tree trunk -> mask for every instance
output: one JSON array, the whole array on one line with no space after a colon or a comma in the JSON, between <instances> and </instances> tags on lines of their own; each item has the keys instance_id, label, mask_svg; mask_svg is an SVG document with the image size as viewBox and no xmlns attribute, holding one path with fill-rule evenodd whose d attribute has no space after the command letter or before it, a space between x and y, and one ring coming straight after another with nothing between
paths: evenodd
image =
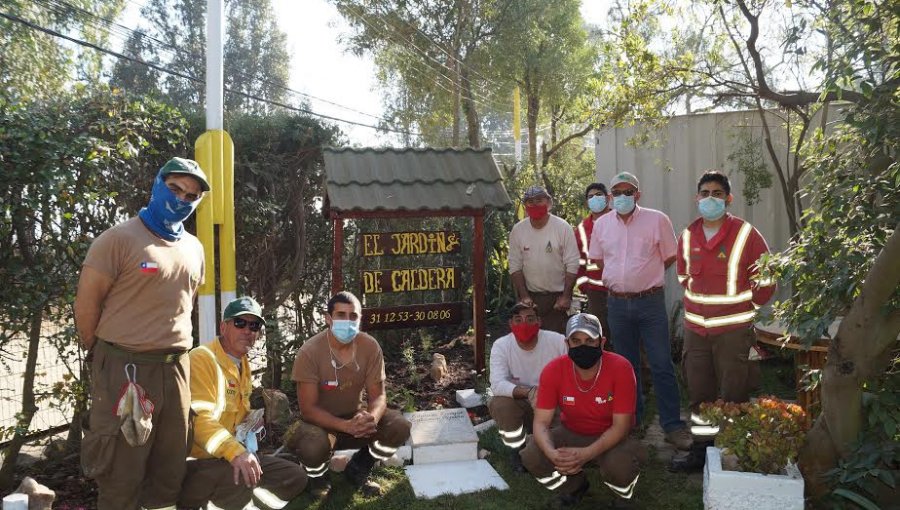
<instances>
[{"instance_id":1,"label":"tree trunk","mask_svg":"<svg viewBox=\"0 0 900 510\"><path fill-rule=\"evenodd\" d=\"M22 410L17 422L15 432L4 452L3 464L0 468L0 490L4 493L13 489L15 480L15 469L18 455L25 442L34 415L38 409L35 399L34 387L38 350L41 338L41 328L43 320L43 304L36 309L30 321L28 340L28 348L25 371L23 377Z\"/></svg>"},{"instance_id":2,"label":"tree trunk","mask_svg":"<svg viewBox=\"0 0 900 510\"><path fill-rule=\"evenodd\" d=\"M463 67L461 79L462 81L462 88L464 93L463 104L463 110L465 114L467 123L467 134L469 146L476 149L480 148L480 123L473 97L468 67Z\"/></svg>"},{"instance_id":3,"label":"tree trunk","mask_svg":"<svg viewBox=\"0 0 900 510\"><path fill-rule=\"evenodd\" d=\"M896 345L900 327L900 310L884 310L894 291L900 283L900 247L900 225L897 226L866 275L861 292L842 321L836 336L831 343L821 382L822 412L809 433L800 454L800 466L803 472L809 495L819 499L830 491L822 475L836 466L839 459L847 454L861 431L864 419L862 405L862 384L884 372L890 361L890 354Z\"/></svg>"},{"instance_id":4,"label":"tree trunk","mask_svg":"<svg viewBox=\"0 0 900 510\"><path fill-rule=\"evenodd\" d=\"M537 178L540 179L540 171L537 156L537 144L536 131L540 108L540 98L537 92L526 85L525 89L526 93L526 117L528 133L529 164L533 165Z\"/></svg>"}]
</instances>

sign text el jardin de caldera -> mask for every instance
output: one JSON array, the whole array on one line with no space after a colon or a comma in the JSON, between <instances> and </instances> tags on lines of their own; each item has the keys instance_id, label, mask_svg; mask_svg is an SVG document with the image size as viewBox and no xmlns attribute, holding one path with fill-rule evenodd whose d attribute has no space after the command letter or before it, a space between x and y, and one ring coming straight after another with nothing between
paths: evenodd
<instances>
[{"instance_id":1,"label":"sign text el jardin de caldera","mask_svg":"<svg viewBox=\"0 0 900 510\"><path fill-rule=\"evenodd\" d=\"M363 258L378 257L418 256L453 254L461 251L460 233L456 231L411 231L407 232L386 232L364 233L360 234L359 251ZM363 293L368 295L422 291L440 291L460 289L461 271L456 267L429 267L401 268L363 270L361 280ZM386 329L461 323L464 303L446 302L438 303L364 309L363 329Z\"/></svg>"}]
</instances>

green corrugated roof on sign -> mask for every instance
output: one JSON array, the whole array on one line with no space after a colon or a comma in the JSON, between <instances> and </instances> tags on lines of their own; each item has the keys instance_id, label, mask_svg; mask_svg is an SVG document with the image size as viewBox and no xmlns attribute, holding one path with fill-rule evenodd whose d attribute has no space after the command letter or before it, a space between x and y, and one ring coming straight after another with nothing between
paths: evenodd
<instances>
[{"instance_id":1,"label":"green corrugated roof on sign","mask_svg":"<svg viewBox=\"0 0 900 510\"><path fill-rule=\"evenodd\" d=\"M330 208L338 211L413 210L433 210L471 208L505 208L512 204L503 184L501 175L489 149L377 149L325 148L324 153L327 192Z\"/></svg>"}]
</instances>

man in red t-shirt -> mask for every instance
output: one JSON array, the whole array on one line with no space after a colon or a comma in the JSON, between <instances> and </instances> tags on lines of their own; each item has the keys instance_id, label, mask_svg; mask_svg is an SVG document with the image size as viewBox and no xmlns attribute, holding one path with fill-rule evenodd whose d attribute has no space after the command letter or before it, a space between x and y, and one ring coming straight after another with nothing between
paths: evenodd
<instances>
[{"instance_id":1,"label":"man in red t-shirt","mask_svg":"<svg viewBox=\"0 0 900 510\"><path fill-rule=\"evenodd\" d=\"M635 421L636 381L630 363L622 356L602 349L602 329L597 316L581 313L571 317L567 323L566 336L568 355L555 358L542 370L534 415L533 435L521 454L523 465L546 489L558 491L556 506L566 508L576 506L590 487L582 469L589 464L599 467L602 481L615 493L617 508L626 507L632 497L639 474L639 466L645 455L643 446L628 435ZM560 411L560 425L550 428L557 407Z\"/></svg>"}]
</instances>

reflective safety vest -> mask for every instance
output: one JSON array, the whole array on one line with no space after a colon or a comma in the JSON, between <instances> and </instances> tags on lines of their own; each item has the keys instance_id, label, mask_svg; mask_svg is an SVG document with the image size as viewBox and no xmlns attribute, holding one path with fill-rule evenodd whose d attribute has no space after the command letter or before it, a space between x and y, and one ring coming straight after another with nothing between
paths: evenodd
<instances>
[{"instance_id":1,"label":"reflective safety vest","mask_svg":"<svg viewBox=\"0 0 900 510\"><path fill-rule=\"evenodd\" d=\"M589 244L594 224L594 221L590 215L575 227L576 235L576 241L579 253L579 267L576 281L576 285L581 292L585 292L589 290L602 291L608 290L603 284L602 277L602 272L597 264L588 258Z\"/></svg>"},{"instance_id":2,"label":"reflective safety vest","mask_svg":"<svg viewBox=\"0 0 900 510\"><path fill-rule=\"evenodd\" d=\"M191 408L196 415L194 419L194 442L191 449L191 457L200 458L223 458L229 462L235 457L243 453L246 448L234 437L236 426L242 422L250 410L251 372L246 355L241 358L241 369L239 373L237 366L222 348L220 342L218 338L208 344L196 347L190 353L190 370Z\"/></svg>"},{"instance_id":3,"label":"reflective safety vest","mask_svg":"<svg viewBox=\"0 0 900 510\"><path fill-rule=\"evenodd\" d=\"M685 327L703 336L716 335L749 326L754 320L757 308L765 304L773 295L776 287L774 281L761 281L757 279L757 262L761 255L768 252L766 241L752 225L741 219L728 214L723 224L713 238L707 241L704 235L702 218L697 219L687 227L679 238L677 253L677 277L684 289Z\"/></svg>"}]
</instances>

